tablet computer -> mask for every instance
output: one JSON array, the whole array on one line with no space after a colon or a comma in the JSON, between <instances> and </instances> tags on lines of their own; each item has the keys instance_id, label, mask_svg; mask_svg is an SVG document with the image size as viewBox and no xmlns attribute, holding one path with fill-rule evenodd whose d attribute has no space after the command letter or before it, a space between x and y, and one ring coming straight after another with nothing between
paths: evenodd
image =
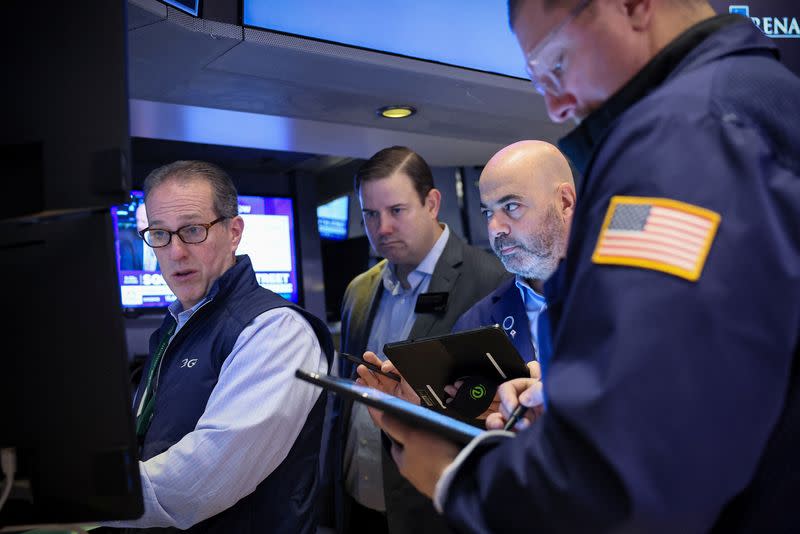
<instances>
[{"instance_id":1,"label":"tablet computer","mask_svg":"<svg viewBox=\"0 0 800 534\"><path fill-rule=\"evenodd\" d=\"M383 349L384 353L419 396L423 405L444 413L448 410L447 397L444 387L466 377L482 377L488 386L482 394L494 396L496 385L511 379L531 376L526 364L503 329L498 324L455 333L386 344Z\"/></svg>"},{"instance_id":2,"label":"tablet computer","mask_svg":"<svg viewBox=\"0 0 800 534\"><path fill-rule=\"evenodd\" d=\"M468 443L475 437L484 431L471 425L409 402L394 396L386 394L376 389L357 384L353 381L324 374L297 369L294 375L298 378L332 391L344 397L382 410L394 416L408 424L431 431L459 445L464 445Z\"/></svg>"}]
</instances>

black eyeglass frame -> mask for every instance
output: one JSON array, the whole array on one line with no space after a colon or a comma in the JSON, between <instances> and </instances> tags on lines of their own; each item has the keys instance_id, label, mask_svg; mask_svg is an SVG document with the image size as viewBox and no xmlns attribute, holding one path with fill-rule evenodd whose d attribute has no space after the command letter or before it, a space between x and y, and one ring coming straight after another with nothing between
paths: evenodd
<instances>
[{"instance_id":1,"label":"black eyeglass frame","mask_svg":"<svg viewBox=\"0 0 800 534\"><path fill-rule=\"evenodd\" d=\"M230 217L219 217L213 221L206 223L194 223L183 226L174 231L155 227L148 227L138 232L138 234L149 247L154 248L162 248L168 246L171 242L173 235L177 235L183 243L189 245L202 243L207 240L210 227L226 219ZM182 231L191 227L203 227L205 230L205 235L202 240L189 242L185 240L181 234ZM165 232L169 235L167 242L162 245L154 246L145 238L145 234L151 231L160 231Z\"/></svg>"}]
</instances>

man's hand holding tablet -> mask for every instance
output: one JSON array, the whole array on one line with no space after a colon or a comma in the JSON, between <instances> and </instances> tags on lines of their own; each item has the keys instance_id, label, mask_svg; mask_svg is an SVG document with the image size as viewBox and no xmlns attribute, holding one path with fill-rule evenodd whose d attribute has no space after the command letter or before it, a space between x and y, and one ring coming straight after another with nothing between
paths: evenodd
<instances>
[{"instance_id":1,"label":"man's hand holding tablet","mask_svg":"<svg viewBox=\"0 0 800 534\"><path fill-rule=\"evenodd\" d=\"M381 367L381 372L397 374L401 377L401 381L395 381L372 371L363 365L359 365L356 370L359 376L357 383L377 389L387 394L392 395L412 403L419 405L421 404L419 397L401 375L390 361L381 361L375 353L368 351L363 354L364 361Z\"/></svg>"}]
</instances>

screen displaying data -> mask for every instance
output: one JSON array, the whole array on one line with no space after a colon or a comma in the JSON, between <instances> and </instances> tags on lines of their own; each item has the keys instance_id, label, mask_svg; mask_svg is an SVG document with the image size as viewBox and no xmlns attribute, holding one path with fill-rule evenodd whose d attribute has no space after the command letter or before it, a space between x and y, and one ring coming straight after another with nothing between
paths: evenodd
<instances>
[{"instance_id":1,"label":"screen displaying data","mask_svg":"<svg viewBox=\"0 0 800 534\"><path fill-rule=\"evenodd\" d=\"M253 196L239 196L239 213L244 221L244 231L236 255L246 254L250 257L260 285L294 302L298 302L298 294L296 264L296 249L292 198ZM163 308L175 300L175 296L170 290L161 274L155 252L139 237L138 231L148 227L142 191L132 191L129 203L112 207L111 212L114 223L116 250L122 306L126 308Z\"/></svg>"},{"instance_id":2,"label":"screen displaying data","mask_svg":"<svg viewBox=\"0 0 800 534\"><path fill-rule=\"evenodd\" d=\"M348 237L349 196L342 196L317 207L317 217L319 234L321 238L326 239L342 240Z\"/></svg>"}]
</instances>

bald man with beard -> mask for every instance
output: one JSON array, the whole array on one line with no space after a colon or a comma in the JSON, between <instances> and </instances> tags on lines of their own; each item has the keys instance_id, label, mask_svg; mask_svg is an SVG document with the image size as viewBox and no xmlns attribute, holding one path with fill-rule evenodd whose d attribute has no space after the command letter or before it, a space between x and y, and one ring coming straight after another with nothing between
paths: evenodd
<instances>
[{"instance_id":1,"label":"bald man with beard","mask_svg":"<svg viewBox=\"0 0 800 534\"><path fill-rule=\"evenodd\" d=\"M486 219L489 240L493 250L508 271L515 275L467 311L454 325L454 332L494 324L502 325L525 362L535 361L538 350L537 322L540 314L546 307L543 294L543 283L555 270L565 253L576 200L576 194L571 170L565 158L556 147L543 141L524 140L503 148L488 162L480 176L479 185L482 213Z\"/></svg>"}]
</instances>

